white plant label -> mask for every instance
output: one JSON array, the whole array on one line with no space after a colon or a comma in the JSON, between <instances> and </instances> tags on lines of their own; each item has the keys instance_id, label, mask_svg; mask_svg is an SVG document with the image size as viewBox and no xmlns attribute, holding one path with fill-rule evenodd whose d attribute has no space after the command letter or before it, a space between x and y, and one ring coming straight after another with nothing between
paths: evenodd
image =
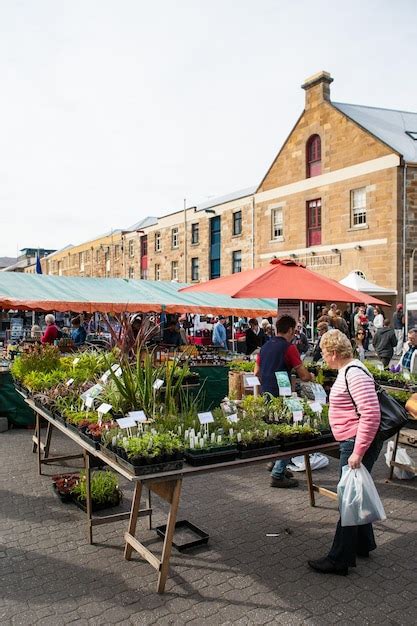
<instances>
[{"instance_id":1,"label":"white plant label","mask_svg":"<svg viewBox=\"0 0 417 626\"><path fill-rule=\"evenodd\" d=\"M116 421L120 428L123 429L134 427L136 426L136 422L134 418L133 418L129 416L122 418L116 419Z\"/></svg>"},{"instance_id":2,"label":"white plant label","mask_svg":"<svg viewBox=\"0 0 417 626\"><path fill-rule=\"evenodd\" d=\"M111 367L111 370L114 372L121 366L117 363L115 365L114 363Z\"/></svg>"},{"instance_id":3,"label":"white plant label","mask_svg":"<svg viewBox=\"0 0 417 626\"><path fill-rule=\"evenodd\" d=\"M110 375L110 370L108 370L101 376L100 380L101 382L106 383Z\"/></svg>"},{"instance_id":4,"label":"white plant label","mask_svg":"<svg viewBox=\"0 0 417 626\"><path fill-rule=\"evenodd\" d=\"M314 401L315 402L310 402L310 406L313 411L317 413L321 413L322 411L322 405L320 402Z\"/></svg>"},{"instance_id":5,"label":"white plant label","mask_svg":"<svg viewBox=\"0 0 417 626\"><path fill-rule=\"evenodd\" d=\"M87 397L97 398L103 390L103 386L99 384L96 384L90 388L80 396L85 401Z\"/></svg>"},{"instance_id":6,"label":"white plant label","mask_svg":"<svg viewBox=\"0 0 417 626\"><path fill-rule=\"evenodd\" d=\"M406 380L411 380L411 376L409 371L405 370L401 373L403 374L403 378Z\"/></svg>"},{"instance_id":7,"label":"white plant label","mask_svg":"<svg viewBox=\"0 0 417 626\"><path fill-rule=\"evenodd\" d=\"M148 418L147 417L143 410L139 411L132 411L128 413L129 417L133 418L135 421L139 423L147 421Z\"/></svg>"},{"instance_id":8,"label":"white plant label","mask_svg":"<svg viewBox=\"0 0 417 626\"><path fill-rule=\"evenodd\" d=\"M120 366L119 368L114 371L114 375L119 378L119 376L120 378L122 374L122 370Z\"/></svg>"},{"instance_id":9,"label":"white plant label","mask_svg":"<svg viewBox=\"0 0 417 626\"><path fill-rule=\"evenodd\" d=\"M71 378L66 382L66 386L69 387L74 383L74 379L72 378Z\"/></svg>"},{"instance_id":10,"label":"white plant label","mask_svg":"<svg viewBox=\"0 0 417 626\"><path fill-rule=\"evenodd\" d=\"M214 418L212 414L212 412L205 412L201 413L198 413L198 417L200 424L207 424L212 423L214 422Z\"/></svg>"},{"instance_id":11,"label":"white plant label","mask_svg":"<svg viewBox=\"0 0 417 626\"><path fill-rule=\"evenodd\" d=\"M245 386L250 387L254 387L260 385L260 381L258 377L256 376L245 376Z\"/></svg>"},{"instance_id":12,"label":"white plant label","mask_svg":"<svg viewBox=\"0 0 417 626\"><path fill-rule=\"evenodd\" d=\"M303 418L303 412L301 411L293 411L292 416L293 414L293 422L295 423L302 422Z\"/></svg>"},{"instance_id":13,"label":"white plant label","mask_svg":"<svg viewBox=\"0 0 417 626\"><path fill-rule=\"evenodd\" d=\"M229 422L233 423L237 423L238 421L238 417L236 413L235 414L227 415L226 418Z\"/></svg>"},{"instance_id":14,"label":"white plant label","mask_svg":"<svg viewBox=\"0 0 417 626\"><path fill-rule=\"evenodd\" d=\"M156 379L153 385L153 389L155 390L159 390L163 385L164 384L164 380L160 379Z\"/></svg>"},{"instance_id":15,"label":"white plant label","mask_svg":"<svg viewBox=\"0 0 417 626\"><path fill-rule=\"evenodd\" d=\"M98 407L97 412L101 415L103 415L107 413L112 409L112 405L107 403L103 403Z\"/></svg>"},{"instance_id":16,"label":"white plant label","mask_svg":"<svg viewBox=\"0 0 417 626\"><path fill-rule=\"evenodd\" d=\"M76 358L74 358L73 363L74 366L78 364L80 360L80 358L78 357Z\"/></svg>"},{"instance_id":17,"label":"white plant label","mask_svg":"<svg viewBox=\"0 0 417 626\"><path fill-rule=\"evenodd\" d=\"M316 383L312 383L311 385L314 396L315 401L319 402L322 404L326 404L327 400L326 393L324 389L321 384Z\"/></svg>"},{"instance_id":18,"label":"white plant label","mask_svg":"<svg viewBox=\"0 0 417 626\"><path fill-rule=\"evenodd\" d=\"M290 380L287 372L279 371L274 373L277 381L280 396L288 397L292 395L291 386Z\"/></svg>"},{"instance_id":19,"label":"white plant label","mask_svg":"<svg viewBox=\"0 0 417 626\"><path fill-rule=\"evenodd\" d=\"M90 396L88 396L85 401L85 404L87 408L92 408L94 405L94 398Z\"/></svg>"}]
</instances>

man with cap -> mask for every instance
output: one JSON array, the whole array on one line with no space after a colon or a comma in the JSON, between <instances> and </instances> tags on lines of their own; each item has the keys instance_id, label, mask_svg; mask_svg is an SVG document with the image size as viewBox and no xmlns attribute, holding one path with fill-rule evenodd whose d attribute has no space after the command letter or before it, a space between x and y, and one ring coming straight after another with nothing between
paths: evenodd
<instances>
[{"instance_id":1,"label":"man with cap","mask_svg":"<svg viewBox=\"0 0 417 626\"><path fill-rule=\"evenodd\" d=\"M403 304L399 303L396 308L396 310L393 314L393 326L397 340L397 345L393 355L397 356L401 356L403 347L404 339L404 319Z\"/></svg>"},{"instance_id":2,"label":"man with cap","mask_svg":"<svg viewBox=\"0 0 417 626\"><path fill-rule=\"evenodd\" d=\"M212 342L214 346L223 348L227 350L227 335L225 326L226 318L223 316L219 316L218 320L214 326L213 331L212 338Z\"/></svg>"}]
</instances>

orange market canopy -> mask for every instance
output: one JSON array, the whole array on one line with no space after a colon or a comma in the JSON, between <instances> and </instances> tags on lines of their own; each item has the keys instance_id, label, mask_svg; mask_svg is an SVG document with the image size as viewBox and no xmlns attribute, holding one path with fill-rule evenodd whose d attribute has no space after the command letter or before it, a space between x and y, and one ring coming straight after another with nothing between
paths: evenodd
<instances>
[{"instance_id":1,"label":"orange market canopy","mask_svg":"<svg viewBox=\"0 0 417 626\"><path fill-rule=\"evenodd\" d=\"M267 266L245 271L183 288L179 291L187 293L203 292L207 294L223 294L235 298L273 298L277 299L328 302L367 303L387 305L384 301L342 285L336 281L323 276L292 260L284 259L274 259Z\"/></svg>"},{"instance_id":2,"label":"orange market canopy","mask_svg":"<svg viewBox=\"0 0 417 626\"><path fill-rule=\"evenodd\" d=\"M276 316L276 301L265 299L254 299L234 300L227 295L179 293L179 289L187 285L163 281L137 280L114 278L88 278L31 274L8 272L0 272L0 308L7 309L49 311L97 312L108 313L139 312L203 313L250 316Z\"/></svg>"}]
</instances>

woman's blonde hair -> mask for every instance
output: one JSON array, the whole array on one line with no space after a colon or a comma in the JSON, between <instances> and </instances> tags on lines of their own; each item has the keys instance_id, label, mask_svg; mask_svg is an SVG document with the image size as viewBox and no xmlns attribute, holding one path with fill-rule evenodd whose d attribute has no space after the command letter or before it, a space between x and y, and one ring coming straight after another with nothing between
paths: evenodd
<instances>
[{"instance_id":1,"label":"woman's blonde hair","mask_svg":"<svg viewBox=\"0 0 417 626\"><path fill-rule=\"evenodd\" d=\"M348 358L353 356L353 351L352 346L349 340L346 335L339 330L335 329L332 329L323 334L320 341L320 347L321 349L325 348L329 353L335 352L338 357L344 358Z\"/></svg>"}]
</instances>

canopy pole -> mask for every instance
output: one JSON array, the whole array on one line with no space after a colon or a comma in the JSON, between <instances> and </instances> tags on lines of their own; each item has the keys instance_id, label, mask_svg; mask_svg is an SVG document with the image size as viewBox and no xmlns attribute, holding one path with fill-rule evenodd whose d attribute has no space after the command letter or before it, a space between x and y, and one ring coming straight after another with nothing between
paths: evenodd
<instances>
[{"instance_id":1,"label":"canopy pole","mask_svg":"<svg viewBox=\"0 0 417 626\"><path fill-rule=\"evenodd\" d=\"M234 319L234 315L232 315L232 349L235 353L236 352L235 345L235 330Z\"/></svg>"}]
</instances>

